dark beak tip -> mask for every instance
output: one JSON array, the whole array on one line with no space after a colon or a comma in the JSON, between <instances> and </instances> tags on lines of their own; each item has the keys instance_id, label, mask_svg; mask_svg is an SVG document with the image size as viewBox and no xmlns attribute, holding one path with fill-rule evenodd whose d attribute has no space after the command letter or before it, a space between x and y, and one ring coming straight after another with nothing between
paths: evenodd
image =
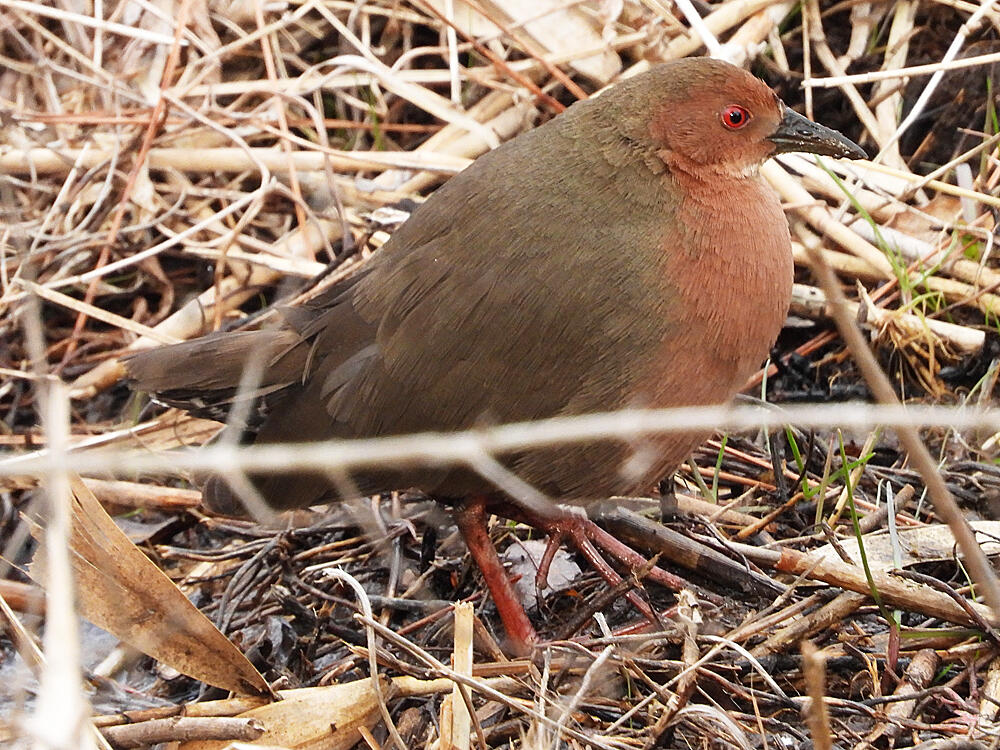
<instances>
[{"instance_id":1,"label":"dark beak tip","mask_svg":"<svg viewBox=\"0 0 1000 750\"><path fill-rule=\"evenodd\" d=\"M867 152L859 145L845 138L844 140L848 142L847 144L841 144L844 146L843 153L836 155L842 158L857 159L868 159Z\"/></svg>"}]
</instances>

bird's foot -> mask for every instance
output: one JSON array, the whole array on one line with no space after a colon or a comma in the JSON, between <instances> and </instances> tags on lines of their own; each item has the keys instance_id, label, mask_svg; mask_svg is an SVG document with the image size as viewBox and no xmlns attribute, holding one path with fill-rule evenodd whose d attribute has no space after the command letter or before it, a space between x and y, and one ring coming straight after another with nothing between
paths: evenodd
<instances>
[{"instance_id":1,"label":"bird's foot","mask_svg":"<svg viewBox=\"0 0 1000 750\"><path fill-rule=\"evenodd\" d=\"M616 586L621 583L622 578L605 559L602 551L632 571L648 569L645 577L675 591L685 586L684 580L652 565L643 556L604 530L584 515L582 510L566 509L557 518L521 518L536 528L545 531L549 537L548 544L540 562L536 576L536 586L543 588L548 577L549 566L561 542L568 541L581 552L590 564L609 585ZM658 619L649 604L641 598L636 591L629 591L625 595L634 608L651 621L658 624Z\"/></svg>"},{"instance_id":2,"label":"bird's foot","mask_svg":"<svg viewBox=\"0 0 1000 750\"><path fill-rule=\"evenodd\" d=\"M599 536L596 532L606 533L585 517L569 510L563 518L550 522L545 526L533 524L548 533L548 541L536 574L536 586L541 590L546 586L550 565L556 552L563 541L568 541L581 553L604 580L613 587L622 583L622 578L603 557L595 542L600 545L603 540L598 541ZM651 621L656 622L656 617L648 603L641 598L633 589L624 594L634 608Z\"/></svg>"},{"instance_id":3,"label":"bird's foot","mask_svg":"<svg viewBox=\"0 0 1000 750\"><path fill-rule=\"evenodd\" d=\"M539 564L536 583L539 588L544 588L552 560L561 542L565 540L578 549L598 573L612 586L618 586L624 579L607 561L605 555L616 560L630 571L644 570L646 578L673 590L679 590L687 585L684 580L650 564L643 556L595 524L581 510L559 507L553 513L537 514L526 508L513 506L506 502L502 508L496 508L498 514L526 523L548 534L548 543ZM528 655L538 641L538 637L489 537L487 526L488 508L493 503L490 497L481 496L469 499L457 506L454 512L456 523L476 564L480 569L508 636L508 648L518 655ZM656 625L659 621L651 606L633 589L624 594L634 608Z\"/></svg>"}]
</instances>

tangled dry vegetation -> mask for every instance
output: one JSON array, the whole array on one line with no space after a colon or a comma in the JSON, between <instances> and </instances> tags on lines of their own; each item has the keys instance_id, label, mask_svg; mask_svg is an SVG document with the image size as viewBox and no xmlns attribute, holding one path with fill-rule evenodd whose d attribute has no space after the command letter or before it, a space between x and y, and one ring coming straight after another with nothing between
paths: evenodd
<instances>
[{"instance_id":1,"label":"tangled dry vegetation","mask_svg":"<svg viewBox=\"0 0 1000 750\"><path fill-rule=\"evenodd\" d=\"M201 445L218 425L147 404L121 381L124 353L237 324L276 300L295 301L313 277L347 275L380 246L413 204L481 153L614 81L663 60L710 51L753 69L788 102L880 154L871 164L831 164L791 155L765 172L788 208L797 259L796 305L768 371L747 389L776 403L868 400L868 390L831 321L814 265L818 257L834 269L899 396L907 402L992 406L997 377L1000 268L992 245L1000 176L994 66L1000 58L1000 7L960 0L828 3L784 0L539 2L487 0L55 3L0 0L0 439L1 539L0 739L19 744L140 746L187 738L186 748L220 747L224 737L288 747L595 747L619 750L661 747L996 747L1000 686L1000 640L917 473L889 430L789 429L715 439L679 474L676 503L637 499L593 514L692 582L680 595L648 588L662 622L643 626L614 592L566 555L555 566L568 585L542 598L535 620L549 642L534 661L506 659L495 642L497 618L445 513L422 498L395 495L300 513L271 526L208 517L168 451ZM1000 535L993 519L1000 485L995 434L943 428L923 430L945 483L986 540ZM47 513L21 458L47 445L78 460L117 462L116 477L84 471L84 481L50 473L53 496L73 496L72 521ZM493 535L517 575L532 580L529 530L497 522ZM76 672L74 606L117 638L83 627L83 681ZM135 471L136 456L159 459L158 470ZM77 569L75 603L61 573ZM48 539L44 560L28 532ZM288 689L273 705L258 695ZM21 514L46 518L44 531Z\"/></svg>"}]
</instances>

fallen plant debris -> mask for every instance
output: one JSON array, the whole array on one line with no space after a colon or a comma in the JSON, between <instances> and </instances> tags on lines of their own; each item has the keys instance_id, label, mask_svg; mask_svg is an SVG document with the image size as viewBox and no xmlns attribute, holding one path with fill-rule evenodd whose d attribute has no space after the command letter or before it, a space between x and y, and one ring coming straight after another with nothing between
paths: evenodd
<instances>
[{"instance_id":1,"label":"fallen plant debris","mask_svg":"<svg viewBox=\"0 0 1000 750\"><path fill-rule=\"evenodd\" d=\"M977 599L950 535L925 500L923 481L891 432L796 428L726 435L703 445L661 498L615 499L625 511L605 522L690 583L678 596L643 581L641 569L613 590L586 568L565 587L538 590L534 619L547 643L534 660L505 658L495 614L447 516L422 496L400 493L299 512L262 524L210 516L198 507L192 476L170 471L170 451L194 449L215 437L220 424L147 403L122 382L124 354L221 328L266 324L271 303L292 304L355 272L426 195L480 154L610 83L665 59L717 52L763 77L788 103L865 145L877 162L831 164L790 154L764 170L785 204L796 250L796 301L770 364L746 391L774 403L869 400L870 394L830 318L807 248L814 244L838 277L896 392L907 403L994 406L1000 273L993 246L999 179L995 81L1000 9L992 2L801 3L540 3L350 2L125 4L102 10L8 0L0 27L0 465L48 448L165 455L160 471L85 478L72 484L76 515L49 517L38 484L59 488L55 476L0 474L0 740L16 748L34 745L141 747L174 740L189 750L255 742L284 747L573 745L603 748L820 746L958 748L996 746L1000 682L996 620ZM936 428L922 431L947 487L992 545L1000 487L995 432ZM55 569L87 568L74 599L64 581L46 593L27 573L35 548L27 517L46 517L37 532L56 544ZM527 527L494 520L491 535L530 579ZM73 671L76 618L98 602L114 638L83 628L83 680ZM72 401L63 421L51 419L44 395L54 379L68 385ZM622 601L625 590L641 593L661 618L657 626L640 621ZM204 613L203 636L184 635L181 598ZM280 702L219 691L249 683L283 696ZM113 534L96 499L140 545ZM86 528L95 555L63 541ZM162 651L126 633L158 632ZM328 574L337 568L362 589ZM148 563L166 576L143 578Z\"/></svg>"}]
</instances>

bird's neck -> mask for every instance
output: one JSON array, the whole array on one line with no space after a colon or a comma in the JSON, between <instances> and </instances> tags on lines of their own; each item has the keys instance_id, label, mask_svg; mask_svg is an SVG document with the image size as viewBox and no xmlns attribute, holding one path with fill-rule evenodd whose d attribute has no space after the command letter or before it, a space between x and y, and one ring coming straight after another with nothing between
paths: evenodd
<instances>
[{"instance_id":1,"label":"bird's neck","mask_svg":"<svg viewBox=\"0 0 1000 750\"><path fill-rule=\"evenodd\" d=\"M667 149L659 149L656 156L667 168L677 182L690 189L714 190L719 180L757 178L761 164L754 162L747 164L736 162L703 163L694 161L675 151Z\"/></svg>"}]
</instances>

